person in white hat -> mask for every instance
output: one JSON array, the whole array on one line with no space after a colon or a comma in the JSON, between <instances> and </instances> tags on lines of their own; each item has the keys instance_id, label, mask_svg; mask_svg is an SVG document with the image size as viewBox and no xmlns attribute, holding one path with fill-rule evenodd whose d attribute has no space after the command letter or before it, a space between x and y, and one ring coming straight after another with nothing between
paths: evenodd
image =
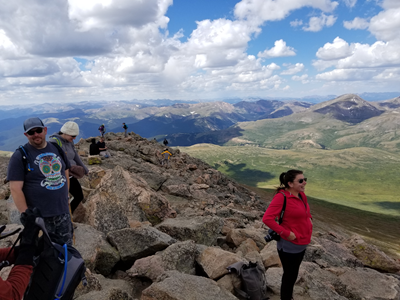
<instances>
[{"instance_id":1,"label":"person in white hat","mask_svg":"<svg viewBox=\"0 0 400 300\"><path fill-rule=\"evenodd\" d=\"M50 138L50 142L58 144L65 152L71 166L70 171L70 186L69 190L70 194L74 197L70 204L72 214L83 199L83 195L82 188L78 180L89 173L89 169L85 166L75 148L74 144L74 140L79 134L79 128L78 124L72 121L67 121L61 128L58 134L53 134Z\"/></svg>"}]
</instances>

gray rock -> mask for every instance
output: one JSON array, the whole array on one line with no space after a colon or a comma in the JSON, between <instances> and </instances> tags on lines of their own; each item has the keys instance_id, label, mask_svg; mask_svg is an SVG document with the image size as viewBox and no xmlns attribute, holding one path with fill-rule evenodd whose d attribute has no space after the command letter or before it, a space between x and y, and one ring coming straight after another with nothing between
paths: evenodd
<instances>
[{"instance_id":1,"label":"gray rock","mask_svg":"<svg viewBox=\"0 0 400 300\"><path fill-rule=\"evenodd\" d=\"M9 215L7 205L7 201L5 200L0 200L0 225L4 225L9 223Z\"/></svg>"},{"instance_id":2,"label":"gray rock","mask_svg":"<svg viewBox=\"0 0 400 300\"><path fill-rule=\"evenodd\" d=\"M184 274L177 271L169 271L163 274L165 275L159 277L159 281L154 283L148 288L143 291L141 300L195 300L236 300L238 299L225 289L219 287L216 282L210 279L203 277Z\"/></svg>"},{"instance_id":3,"label":"gray rock","mask_svg":"<svg viewBox=\"0 0 400 300\"><path fill-rule=\"evenodd\" d=\"M103 275L106 276L110 274L112 269L120 259L118 251L107 242L106 235L90 226L85 224L73 223L78 227L74 230L75 238L75 247L80 253L85 261L86 267Z\"/></svg>"},{"instance_id":4,"label":"gray rock","mask_svg":"<svg viewBox=\"0 0 400 300\"><path fill-rule=\"evenodd\" d=\"M216 247L209 247L202 251L197 259L198 264L202 267L207 276L212 279L218 279L225 275L229 273L227 267L235 263L244 260L241 256L221 249Z\"/></svg>"},{"instance_id":5,"label":"gray rock","mask_svg":"<svg viewBox=\"0 0 400 300\"><path fill-rule=\"evenodd\" d=\"M181 241L188 240L193 240L199 244L210 245L214 245L221 231L223 225L223 221L218 217L195 217L191 218L182 218L168 219L157 225L156 228L165 233Z\"/></svg>"},{"instance_id":6,"label":"gray rock","mask_svg":"<svg viewBox=\"0 0 400 300\"><path fill-rule=\"evenodd\" d=\"M232 229L227 235L227 243L233 246L233 247L237 247L248 238L252 239L257 245L261 250L266 244L265 239L264 241L265 231L262 229L249 228L245 228L243 229Z\"/></svg>"},{"instance_id":7,"label":"gray rock","mask_svg":"<svg viewBox=\"0 0 400 300\"><path fill-rule=\"evenodd\" d=\"M196 258L199 254L198 249L194 241L188 240L189 241L179 242L173 244L160 253L162 260L166 270L175 270L179 271L183 273L195 275L195 262Z\"/></svg>"},{"instance_id":8,"label":"gray rock","mask_svg":"<svg viewBox=\"0 0 400 300\"><path fill-rule=\"evenodd\" d=\"M5 184L1 185L2 182L0 178L0 200L8 199L10 197L11 193L9 184Z\"/></svg>"},{"instance_id":9,"label":"gray rock","mask_svg":"<svg viewBox=\"0 0 400 300\"><path fill-rule=\"evenodd\" d=\"M346 245L358 259L362 261L365 266L378 270L386 272L395 273L400 271L400 263L396 261L374 246L366 243L360 236L356 235L346 242Z\"/></svg>"},{"instance_id":10,"label":"gray rock","mask_svg":"<svg viewBox=\"0 0 400 300\"><path fill-rule=\"evenodd\" d=\"M260 252L260 256L261 254L263 264L266 269L273 267L282 267L282 266L277 250L276 241L270 241Z\"/></svg>"},{"instance_id":11,"label":"gray rock","mask_svg":"<svg viewBox=\"0 0 400 300\"><path fill-rule=\"evenodd\" d=\"M163 250L175 242L175 240L168 235L150 226L143 226L135 228L127 228L107 233L107 237L111 244L116 247L121 257L122 261L131 266L135 260L144 257L152 255L159 251Z\"/></svg>"},{"instance_id":12,"label":"gray rock","mask_svg":"<svg viewBox=\"0 0 400 300\"><path fill-rule=\"evenodd\" d=\"M192 195L187 184L179 184L175 185L163 185L163 191L167 193L172 195L177 196L188 198L192 198Z\"/></svg>"},{"instance_id":13,"label":"gray rock","mask_svg":"<svg viewBox=\"0 0 400 300\"><path fill-rule=\"evenodd\" d=\"M146 277L154 281L155 281L159 275L169 270L176 270L183 273L195 275L195 260L198 253L196 245L193 241L186 241L184 242L178 242L170 246L163 251L156 253L155 255L136 260L132 268L127 271L127 275L134 276Z\"/></svg>"},{"instance_id":14,"label":"gray rock","mask_svg":"<svg viewBox=\"0 0 400 300\"><path fill-rule=\"evenodd\" d=\"M336 273L328 270L321 269L317 264L308 262L303 262L301 266L297 282L300 283L299 285L304 288L307 292L311 299L315 300L324 299L344 300L348 299L338 293L335 289L334 285L337 281ZM341 268L336 268L337 271Z\"/></svg>"},{"instance_id":15,"label":"gray rock","mask_svg":"<svg viewBox=\"0 0 400 300\"><path fill-rule=\"evenodd\" d=\"M346 268L346 271L338 276L339 282L334 283L335 288L339 294L349 299L364 300L400 300L400 281L393 277L378 272L378 271L366 268L354 268L356 269Z\"/></svg>"},{"instance_id":16,"label":"gray rock","mask_svg":"<svg viewBox=\"0 0 400 300\"><path fill-rule=\"evenodd\" d=\"M9 223L14 224L22 225L20 221L20 217L21 215L16 206L15 205L12 195L11 194L8 200L7 198L7 205L8 217Z\"/></svg>"},{"instance_id":17,"label":"gray rock","mask_svg":"<svg viewBox=\"0 0 400 300\"><path fill-rule=\"evenodd\" d=\"M129 223L135 221L143 222L144 221L149 221L153 224L159 223L163 220L170 217L175 217L176 212L172 210L167 200L161 195L153 191L144 180L137 176L126 171L121 166L117 166L111 171L107 171L107 173L102 179L96 191L91 194L86 204L89 214L85 222L106 233L112 231L129 227Z\"/></svg>"},{"instance_id":18,"label":"gray rock","mask_svg":"<svg viewBox=\"0 0 400 300\"><path fill-rule=\"evenodd\" d=\"M100 290L96 289L87 293L81 295L73 299L80 300L94 300L92 299L101 300L135 300L132 296L133 292L132 287L129 283L123 280L117 280L107 279L100 275L93 275L98 279L98 283L100 286Z\"/></svg>"},{"instance_id":19,"label":"gray rock","mask_svg":"<svg viewBox=\"0 0 400 300\"><path fill-rule=\"evenodd\" d=\"M0 239L0 248L5 248L10 247L14 244L17 239L19 235L19 233L16 233L16 234ZM18 224L6 224L6 228L5 231L13 231L19 229L23 230L23 226Z\"/></svg>"},{"instance_id":20,"label":"gray rock","mask_svg":"<svg viewBox=\"0 0 400 300\"><path fill-rule=\"evenodd\" d=\"M319 261L323 261L327 262L331 266L340 267L344 266L353 267L362 267L363 265L361 261L355 257L351 251L347 247L342 244L335 242L325 238L312 238L313 243L308 246L305 254L304 261L315 262Z\"/></svg>"},{"instance_id":21,"label":"gray rock","mask_svg":"<svg viewBox=\"0 0 400 300\"><path fill-rule=\"evenodd\" d=\"M302 264L298 281L299 285L305 288L312 299L338 299L342 300L347 299L364 300L381 300L385 299L396 300L400 299L400 280L391 276L380 273L375 270L364 268L334 267L334 268L321 269L317 264L306 262Z\"/></svg>"}]
</instances>

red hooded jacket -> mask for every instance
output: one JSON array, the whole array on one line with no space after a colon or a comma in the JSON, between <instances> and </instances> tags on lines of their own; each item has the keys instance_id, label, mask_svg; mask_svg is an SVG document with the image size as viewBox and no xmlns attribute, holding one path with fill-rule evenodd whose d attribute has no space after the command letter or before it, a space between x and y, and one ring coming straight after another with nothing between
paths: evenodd
<instances>
[{"instance_id":1,"label":"red hooded jacket","mask_svg":"<svg viewBox=\"0 0 400 300\"><path fill-rule=\"evenodd\" d=\"M18 265L13 267L9 275L7 280L0 279L0 300L21 300L24 294L29 282L33 267L28 265ZM10 248L6 248L4 249L0 249L0 262L4 260L9 252ZM14 257L14 253L12 252L8 259L10 263L13 263L15 259Z\"/></svg>"},{"instance_id":2,"label":"red hooded jacket","mask_svg":"<svg viewBox=\"0 0 400 300\"><path fill-rule=\"evenodd\" d=\"M302 192L300 192L302 199L301 199L282 189L274 196L263 217L263 223L276 232L286 241L291 231L296 235L296 239L290 242L299 245L305 245L310 244L312 232L312 218L306 195ZM284 197L282 193L285 193L286 197L286 207L282 222L280 225L274 220L278 220L283 207Z\"/></svg>"}]
</instances>

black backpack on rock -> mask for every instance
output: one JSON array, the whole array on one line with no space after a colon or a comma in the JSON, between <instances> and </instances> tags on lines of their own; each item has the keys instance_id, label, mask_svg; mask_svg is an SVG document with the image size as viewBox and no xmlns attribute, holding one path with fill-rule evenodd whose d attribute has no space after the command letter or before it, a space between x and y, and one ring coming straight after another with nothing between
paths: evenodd
<instances>
[{"instance_id":1,"label":"black backpack on rock","mask_svg":"<svg viewBox=\"0 0 400 300\"><path fill-rule=\"evenodd\" d=\"M250 262L247 264L243 262L238 262L226 268L231 273L235 272L240 279L241 277L242 288L240 289L235 288L235 292L236 292L239 299L254 300L265 300L270 299L265 295L267 295L266 290L267 290L265 273L261 267L256 263Z\"/></svg>"},{"instance_id":2,"label":"black backpack on rock","mask_svg":"<svg viewBox=\"0 0 400 300\"><path fill-rule=\"evenodd\" d=\"M29 284L24 296L24 300L72 300L76 288L81 281L85 287L87 283L85 275L86 268L83 260L80 254L74 247L65 244L62 246L52 242L45 227L43 219L37 217L36 222L43 232L43 250L39 256L35 259L35 264Z\"/></svg>"}]
</instances>

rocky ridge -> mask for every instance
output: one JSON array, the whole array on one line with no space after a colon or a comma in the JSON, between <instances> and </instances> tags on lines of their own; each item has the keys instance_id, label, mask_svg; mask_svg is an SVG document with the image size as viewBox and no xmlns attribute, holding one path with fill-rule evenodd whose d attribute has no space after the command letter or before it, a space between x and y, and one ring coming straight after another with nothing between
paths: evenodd
<instances>
[{"instance_id":1,"label":"rocky ridge","mask_svg":"<svg viewBox=\"0 0 400 300\"><path fill-rule=\"evenodd\" d=\"M150 141L131 132L126 140L121 134L106 133L106 144L113 157L89 166L90 174L80 180L85 192L84 203L74 212L75 232L75 246L84 257L88 270L87 274L89 283L87 287L79 286L75 294L75 300L95 299L104 300L128 299L133 300L236 299L234 287L240 287L240 280L225 268L238 261L257 261L266 271L268 290L270 299L279 299L280 280L282 271L274 242L266 244L263 238L267 229L260 220L269 202L228 178L205 163L175 149L169 149L173 155L169 167L160 166L160 155L164 147L154 141ZM295 288L295 299L369 299L400 299L400 264L398 258L390 257L374 246L365 242L361 236L351 234L344 230L339 232L328 230L314 230L312 241L306 253ZM8 184L2 184L0 190L0 222L11 228L19 226ZM83 159L88 160L87 153L90 139L78 141L77 147ZM8 158L0 158L0 178L5 179ZM10 246L15 236L1 241L1 247ZM7 276L8 269L1 271L2 278Z\"/></svg>"}]
</instances>

